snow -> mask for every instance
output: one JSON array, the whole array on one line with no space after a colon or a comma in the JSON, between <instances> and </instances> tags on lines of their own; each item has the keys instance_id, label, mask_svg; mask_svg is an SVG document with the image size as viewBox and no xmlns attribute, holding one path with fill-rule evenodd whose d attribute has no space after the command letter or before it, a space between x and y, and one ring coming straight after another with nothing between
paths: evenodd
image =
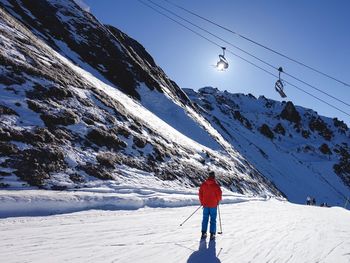
<instances>
[{"instance_id":1,"label":"snow","mask_svg":"<svg viewBox=\"0 0 350 263\"><path fill-rule=\"evenodd\" d=\"M332 118L320 117L336 135L331 141L327 141L316 132L311 133L310 138L304 138L294 127L294 123L277 117L285 107L285 103L267 99L261 95L258 99L242 94L231 94L227 92L222 92L215 88L205 87L196 92L192 90L185 90L189 97L201 105L206 100L213 109L205 113L214 128L218 130L233 147L237 150L260 172L277 186L287 197L289 201L301 204L305 203L307 195L315 197L318 203L326 202L333 205L343 205L349 193L349 189L334 172L333 165L339 161L337 155L327 156L321 153L318 149L321 144L326 143L332 148L338 143L349 142L349 135L336 133L334 131ZM257 130L263 124L267 124L272 130L280 122L286 131L286 136L275 133L275 140L268 139ZM311 110L295 106L302 118L301 129L309 130L309 118L319 116ZM248 119L252 126L252 130L248 129L232 116L234 110L238 110L242 116ZM302 152L301 149L306 146L314 148L315 152ZM220 120L220 125L216 124L214 117Z\"/></svg>"},{"instance_id":2,"label":"snow","mask_svg":"<svg viewBox=\"0 0 350 263\"><path fill-rule=\"evenodd\" d=\"M0 243L0 254L4 262L74 262L146 262L158 263L199 262L203 263L224 262L320 262L341 263L350 262L350 239L350 212L338 207L326 208L296 205L271 199L267 201L252 201L222 205L220 207L223 234L217 236L216 241L199 241L201 216L201 209L180 228L180 223L198 207L194 206L175 208L144 208L137 210L114 211L109 209L84 211L76 213L43 217L25 217L0 219L0 229L2 236Z\"/></svg>"},{"instance_id":3,"label":"snow","mask_svg":"<svg viewBox=\"0 0 350 263\"><path fill-rule=\"evenodd\" d=\"M113 87L115 86L102 75L97 70L87 63L84 62L78 54L70 49L68 45L64 42L60 40L54 39L55 44L58 46L62 53L62 55L69 59L78 64L80 68L86 71L108 85Z\"/></svg>"},{"instance_id":4,"label":"snow","mask_svg":"<svg viewBox=\"0 0 350 263\"><path fill-rule=\"evenodd\" d=\"M55 53L60 60L79 74L88 82L114 99L119 102L131 113L137 118L141 118L149 124L155 130L162 132L165 136L165 137L177 142L189 148L195 149L198 151L200 151L207 148L202 145L196 142L182 134L178 131L149 111L137 102L126 95L120 91L105 83L95 77L88 72L74 65L69 61L60 55L61 54Z\"/></svg>"},{"instance_id":5,"label":"snow","mask_svg":"<svg viewBox=\"0 0 350 263\"><path fill-rule=\"evenodd\" d=\"M81 8L85 11L88 12L90 12L90 7L82 0L74 0L75 3Z\"/></svg>"},{"instance_id":6,"label":"snow","mask_svg":"<svg viewBox=\"0 0 350 263\"><path fill-rule=\"evenodd\" d=\"M141 104L153 113L158 117L183 134L197 142L212 149L221 149L221 147L201 126L185 112L184 108L177 104L169 97L164 93L160 93L155 90L151 90L143 84L140 84L137 90L140 95L141 99Z\"/></svg>"},{"instance_id":7,"label":"snow","mask_svg":"<svg viewBox=\"0 0 350 263\"><path fill-rule=\"evenodd\" d=\"M197 191L193 189L180 188L174 183L169 182L165 183L156 179L147 173L143 175L135 176L130 175L129 180L126 179L121 182L110 181L106 182L91 182L84 188L77 190L63 191L37 190L33 189L23 190L4 190L0 191L0 218L23 216L38 216L68 213L91 209L132 210L147 207L179 207L191 205L199 205ZM249 197L238 194L234 194L224 189L224 203L235 203L253 199L258 200L265 200L260 197ZM145 184L153 182L153 185L145 186ZM56 176L62 177L65 174L60 174ZM52 181L55 182L55 174ZM67 177L66 183L67 185L69 180Z\"/></svg>"}]
</instances>

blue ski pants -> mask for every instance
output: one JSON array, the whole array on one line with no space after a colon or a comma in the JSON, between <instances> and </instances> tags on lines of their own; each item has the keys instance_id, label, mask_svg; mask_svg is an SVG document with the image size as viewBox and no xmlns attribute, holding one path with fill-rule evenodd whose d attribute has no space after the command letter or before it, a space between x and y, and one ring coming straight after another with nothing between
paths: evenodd
<instances>
[{"instance_id":1,"label":"blue ski pants","mask_svg":"<svg viewBox=\"0 0 350 263\"><path fill-rule=\"evenodd\" d=\"M216 233L216 225L217 211L217 207L213 208L205 207L203 207L203 211L202 228L202 232L207 232L207 231L209 219L210 216L210 233Z\"/></svg>"}]
</instances>

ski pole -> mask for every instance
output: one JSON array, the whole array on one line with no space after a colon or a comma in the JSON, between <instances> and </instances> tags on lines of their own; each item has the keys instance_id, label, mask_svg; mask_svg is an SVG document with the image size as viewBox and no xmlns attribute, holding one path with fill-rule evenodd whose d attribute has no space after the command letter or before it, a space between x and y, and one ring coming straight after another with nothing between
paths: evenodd
<instances>
[{"instance_id":1,"label":"ski pole","mask_svg":"<svg viewBox=\"0 0 350 263\"><path fill-rule=\"evenodd\" d=\"M223 233L222 230L221 216L220 214L219 203L218 206L218 213L219 215L220 229L222 231L218 232L218 234L222 234Z\"/></svg>"},{"instance_id":2,"label":"ski pole","mask_svg":"<svg viewBox=\"0 0 350 263\"><path fill-rule=\"evenodd\" d=\"M201 205L186 219L186 220L179 225L181 226L190 218L203 206Z\"/></svg>"}]
</instances>

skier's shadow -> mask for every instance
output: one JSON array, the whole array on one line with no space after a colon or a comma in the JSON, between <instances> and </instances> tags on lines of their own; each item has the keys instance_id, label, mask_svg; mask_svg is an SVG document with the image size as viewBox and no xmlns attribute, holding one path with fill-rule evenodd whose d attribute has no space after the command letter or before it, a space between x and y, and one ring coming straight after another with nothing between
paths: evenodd
<instances>
[{"instance_id":1,"label":"skier's shadow","mask_svg":"<svg viewBox=\"0 0 350 263\"><path fill-rule=\"evenodd\" d=\"M216 255L216 244L215 240L209 241L208 247L207 245L207 241L204 239L199 242L199 247L197 251L193 252L190 256L187 261L187 263L219 263L221 262L217 256Z\"/></svg>"}]
</instances>

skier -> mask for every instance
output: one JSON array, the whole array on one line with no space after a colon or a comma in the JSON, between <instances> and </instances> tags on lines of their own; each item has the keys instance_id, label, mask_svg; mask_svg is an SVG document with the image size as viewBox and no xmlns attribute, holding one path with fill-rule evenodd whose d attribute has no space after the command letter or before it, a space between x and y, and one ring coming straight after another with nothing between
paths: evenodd
<instances>
[{"instance_id":1,"label":"skier","mask_svg":"<svg viewBox=\"0 0 350 263\"><path fill-rule=\"evenodd\" d=\"M203 207L202 232L201 238L207 238L207 231L209 218L210 216L210 238L211 240L215 239L216 227L217 207L222 198L222 192L219 186L215 180L215 174L212 170L209 174L208 179L201 184L199 191L199 196L200 202Z\"/></svg>"},{"instance_id":2,"label":"skier","mask_svg":"<svg viewBox=\"0 0 350 263\"><path fill-rule=\"evenodd\" d=\"M314 196L311 201L311 205L315 206L316 204L316 200Z\"/></svg>"},{"instance_id":3,"label":"skier","mask_svg":"<svg viewBox=\"0 0 350 263\"><path fill-rule=\"evenodd\" d=\"M307 196L307 200L306 204L309 205L311 205L311 197L309 196Z\"/></svg>"}]
</instances>

